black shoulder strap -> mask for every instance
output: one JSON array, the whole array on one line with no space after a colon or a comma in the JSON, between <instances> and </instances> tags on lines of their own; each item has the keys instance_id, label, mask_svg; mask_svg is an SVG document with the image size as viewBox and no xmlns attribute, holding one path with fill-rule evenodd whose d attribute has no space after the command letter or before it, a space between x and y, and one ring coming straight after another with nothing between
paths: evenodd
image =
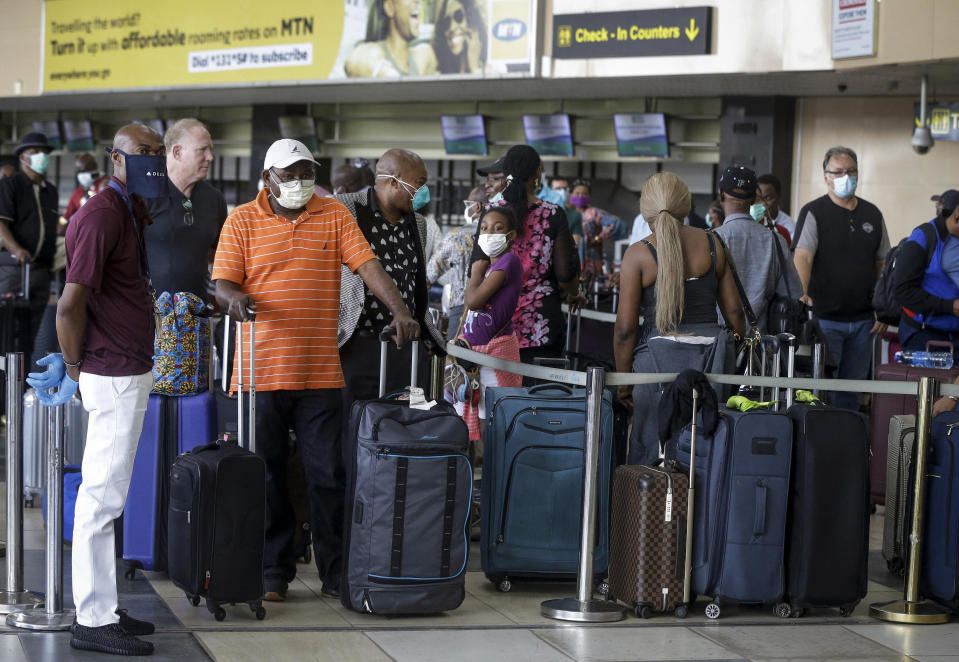
<instances>
[{"instance_id":1,"label":"black shoulder strap","mask_svg":"<svg viewBox=\"0 0 959 662\"><path fill-rule=\"evenodd\" d=\"M794 299L789 286L789 280L786 275L787 272L785 258L778 237L778 231L772 228L771 232L774 249L778 259L780 270L780 277L783 281L786 290L787 296L790 300Z\"/></svg>"},{"instance_id":2,"label":"black shoulder strap","mask_svg":"<svg viewBox=\"0 0 959 662\"><path fill-rule=\"evenodd\" d=\"M714 236L709 232L707 232L707 238L709 243L710 257L710 270L714 273L716 272L716 268L717 258L715 242Z\"/></svg>"},{"instance_id":3,"label":"black shoulder strap","mask_svg":"<svg viewBox=\"0 0 959 662\"><path fill-rule=\"evenodd\" d=\"M727 266L730 270L741 301L747 322L752 329L759 329L757 317L752 309L736 269L735 263L726 245L721 236L710 231L710 235L714 234L723 250Z\"/></svg>"},{"instance_id":4,"label":"black shoulder strap","mask_svg":"<svg viewBox=\"0 0 959 662\"><path fill-rule=\"evenodd\" d=\"M926 258L925 262L927 267L931 262L939 241L938 231L934 222L932 223L925 223L920 226L926 240Z\"/></svg>"},{"instance_id":5,"label":"black shoulder strap","mask_svg":"<svg viewBox=\"0 0 959 662\"><path fill-rule=\"evenodd\" d=\"M648 248L651 253L653 258L658 266L658 257L656 249L650 242L645 239L639 240Z\"/></svg>"},{"instance_id":6,"label":"black shoulder strap","mask_svg":"<svg viewBox=\"0 0 959 662\"><path fill-rule=\"evenodd\" d=\"M810 205L813 203L809 203L801 209L796 225L791 243L791 246L794 250L798 245L800 236L804 227L806 218L810 210Z\"/></svg>"}]
</instances>

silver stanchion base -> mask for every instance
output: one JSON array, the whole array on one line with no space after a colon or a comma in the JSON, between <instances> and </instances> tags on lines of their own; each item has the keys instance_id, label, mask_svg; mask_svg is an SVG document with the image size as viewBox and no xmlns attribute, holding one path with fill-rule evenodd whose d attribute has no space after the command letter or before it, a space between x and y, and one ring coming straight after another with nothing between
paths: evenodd
<instances>
[{"instance_id":1,"label":"silver stanchion base","mask_svg":"<svg viewBox=\"0 0 959 662\"><path fill-rule=\"evenodd\" d=\"M618 621L625 618L625 608L607 600L592 600L583 602L575 598L563 598L544 601L541 606L542 615L549 618L568 621L589 623Z\"/></svg>"},{"instance_id":2,"label":"silver stanchion base","mask_svg":"<svg viewBox=\"0 0 959 662\"><path fill-rule=\"evenodd\" d=\"M9 592L5 590L0 592L0 614L8 614L25 610L43 607L44 603L44 595L30 591Z\"/></svg>"},{"instance_id":3,"label":"silver stanchion base","mask_svg":"<svg viewBox=\"0 0 959 662\"><path fill-rule=\"evenodd\" d=\"M6 615L6 625L23 629L43 631L62 631L69 630L75 619L75 610L66 610L59 612L49 613L41 609L34 609Z\"/></svg>"}]
</instances>

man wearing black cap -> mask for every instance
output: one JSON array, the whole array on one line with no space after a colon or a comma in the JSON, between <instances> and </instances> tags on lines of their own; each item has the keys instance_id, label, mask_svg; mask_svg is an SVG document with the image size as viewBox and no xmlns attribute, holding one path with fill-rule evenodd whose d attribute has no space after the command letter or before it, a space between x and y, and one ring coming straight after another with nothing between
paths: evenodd
<instances>
[{"instance_id":1,"label":"man wearing black cap","mask_svg":"<svg viewBox=\"0 0 959 662\"><path fill-rule=\"evenodd\" d=\"M844 379L869 379L872 354L872 334L882 334L886 327L877 320L871 303L876 280L890 247L883 215L875 205L855 195L858 179L858 163L855 151L838 145L826 151L823 164L827 194L808 203L800 210L794 235L795 263L804 287L803 301L812 306L826 340L831 358L839 365L836 377ZM858 411L859 393L829 393L830 404Z\"/></svg>"},{"instance_id":2,"label":"man wearing black cap","mask_svg":"<svg viewBox=\"0 0 959 662\"><path fill-rule=\"evenodd\" d=\"M0 253L0 294L19 291L22 285L22 265L29 262L31 266L29 290L30 298L30 329L18 333L21 345L17 348L29 357L32 353L34 334L39 325L47 304L53 260L55 255L59 197L56 187L44 177L50 162L49 154L53 149L44 134L33 132L25 135L15 151L21 166L20 172L0 180L0 239L3 249Z\"/></svg>"},{"instance_id":3,"label":"man wearing black cap","mask_svg":"<svg viewBox=\"0 0 959 662\"><path fill-rule=\"evenodd\" d=\"M486 178L484 186L486 194L487 200L493 201L494 196L505 188L506 184L506 178L503 167L503 159L502 157L488 165L477 168L476 173L481 176Z\"/></svg>"},{"instance_id":4,"label":"man wearing black cap","mask_svg":"<svg viewBox=\"0 0 959 662\"><path fill-rule=\"evenodd\" d=\"M906 241L901 244L894 271L896 301L902 307L899 324L899 337L904 350L925 350L928 341L944 341L953 342L955 358L959 358L959 191L951 189L936 197L939 209L936 218L915 228Z\"/></svg>"},{"instance_id":5,"label":"man wearing black cap","mask_svg":"<svg viewBox=\"0 0 959 662\"><path fill-rule=\"evenodd\" d=\"M782 259L786 265L785 274L780 266L781 262L776 254L778 241L778 249L784 257L788 255L788 245L780 234L761 225L749 213L751 205L755 202L758 188L755 172L742 166L730 166L725 169L719 183L719 199L725 214L725 222L714 231L720 236L729 248L750 304L756 315L761 333L766 333L766 313L769 304L776 294L786 295L786 278L790 292L797 296L801 293L801 284L795 268L790 260Z\"/></svg>"}]
</instances>

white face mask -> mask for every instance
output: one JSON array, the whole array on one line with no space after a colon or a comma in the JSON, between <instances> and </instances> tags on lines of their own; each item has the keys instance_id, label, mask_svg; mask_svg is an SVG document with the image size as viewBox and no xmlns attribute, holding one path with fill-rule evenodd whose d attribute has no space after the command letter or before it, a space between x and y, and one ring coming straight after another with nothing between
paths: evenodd
<instances>
[{"instance_id":1,"label":"white face mask","mask_svg":"<svg viewBox=\"0 0 959 662\"><path fill-rule=\"evenodd\" d=\"M288 182L280 182L271 171L270 175L279 188L279 194L276 198L277 202L283 207L287 209L294 210L300 209L305 206L314 194L314 179L295 180Z\"/></svg>"},{"instance_id":2,"label":"white face mask","mask_svg":"<svg viewBox=\"0 0 959 662\"><path fill-rule=\"evenodd\" d=\"M79 185L84 188L89 188L94 183L95 179L95 172L81 172L77 174L77 176Z\"/></svg>"},{"instance_id":3,"label":"white face mask","mask_svg":"<svg viewBox=\"0 0 959 662\"><path fill-rule=\"evenodd\" d=\"M502 191L501 191L494 194L489 200L489 204L494 204L498 203L504 199Z\"/></svg>"},{"instance_id":4,"label":"white face mask","mask_svg":"<svg viewBox=\"0 0 959 662\"><path fill-rule=\"evenodd\" d=\"M509 241L506 234L481 234L478 239L479 246L483 252L491 258L495 258L504 252L508 246Z\"/></svg>"}]
</instances>

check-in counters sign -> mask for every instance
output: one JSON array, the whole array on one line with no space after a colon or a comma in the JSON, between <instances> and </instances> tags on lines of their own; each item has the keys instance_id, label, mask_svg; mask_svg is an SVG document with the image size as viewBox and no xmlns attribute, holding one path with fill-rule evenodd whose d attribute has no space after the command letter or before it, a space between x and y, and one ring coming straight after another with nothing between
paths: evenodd
<instances>
[{"instance_id":1,"label":"check-in counters sign","mask_svg":"<svg viewBox=\"0 0 959 662\"><path fill-rule=\"evenodd\" d=\"M711 7L691 7L687 8L639 11L555 15L553 19L554 31L553 57L561 59L677 55L704 55L710 52Z\"/></svg>"}]
</instances>

